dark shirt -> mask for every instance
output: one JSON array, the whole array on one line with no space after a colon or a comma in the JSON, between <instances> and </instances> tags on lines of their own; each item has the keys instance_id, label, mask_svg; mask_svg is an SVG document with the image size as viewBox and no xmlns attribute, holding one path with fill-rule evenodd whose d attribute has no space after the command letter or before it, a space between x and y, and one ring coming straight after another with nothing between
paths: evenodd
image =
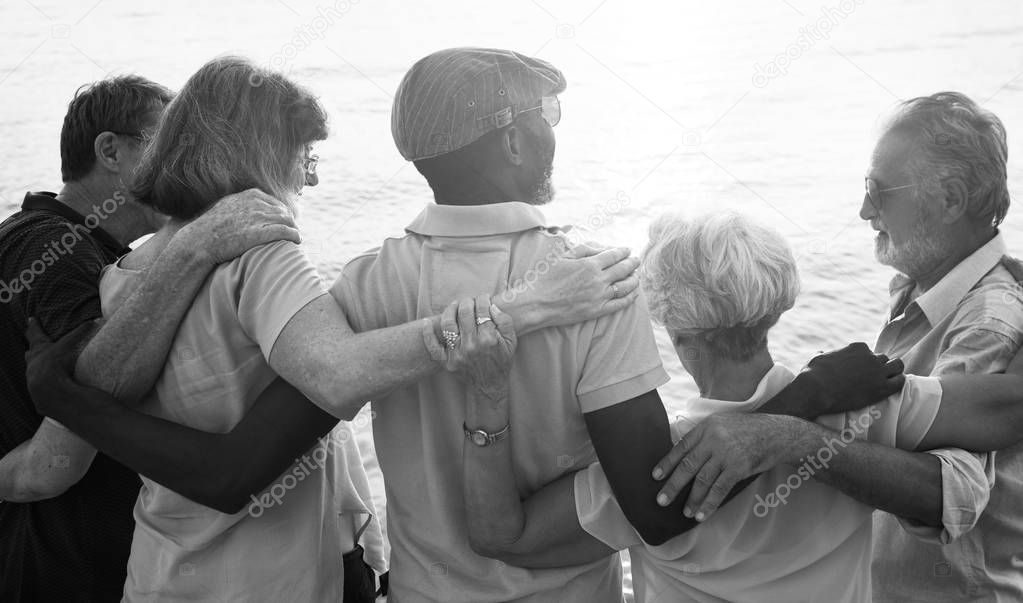
<instances>
[{"instance_id":1,"label":"dark shirt","mask_svg":"<svg viewBox=\"0 0 1023 603\"><path fill-rule=\"evenodd\" d=\"M86 224L97 226L55 199L54 193L28 193L21 210L0 224L0 427L0 456L32 438L44 418L36 412L26 388L26 341L23 335L28 317L36 317L45 333L57 339L82 323L102 317L98 286L101 270L127 250L101 228L87 229ZM132 511L141 483L136 474L99 452L84 477L58 497L30 503L0 502L0 602L120 601L134 526Z\"/></svg>"}]
</instances>

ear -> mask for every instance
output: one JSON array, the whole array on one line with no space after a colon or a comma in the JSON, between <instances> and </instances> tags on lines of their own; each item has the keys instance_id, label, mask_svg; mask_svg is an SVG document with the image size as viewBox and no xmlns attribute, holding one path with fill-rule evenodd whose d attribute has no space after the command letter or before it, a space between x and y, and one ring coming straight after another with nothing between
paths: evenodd
<instances>
[{"instance_id":1,"label":"ear","mask_svg":"<svg viewBox=\"0 0 1023 603\"><path fill-rule=\"evenodd\" d=\"M522 164L524 159L525 151L524 145L525 141L524 133L517 125L511 125L506 128L501 137L500 142L500 150L503 158L514 165L518 166Z\"/></svg>"},{"instance_id":2,"label":"ear","mask_svg":"<svg viewBox=\"0 0 1023 603\"><path fill-rule=\"evenodd\" d=\"M965 184L961 179L953 177L944 181L943 186L945 193L945 197L942 210L942 219L944 224L952 224L958 221L967 214L969 208L968 204L969 200L968 190Z\"/></svg>"},{"instance_id":3,"label":"ear","mask_svg":"<svg viewBox=\"0 0 1023 603\"><path fill-rule=\"evenodd\" d=\"M122 149L120 147L121 141L115 133L105 131L98 134L94 141L94 152L97 164L109 171L116 173L120 172L119 160L121 156Z\"/></svg>"}]
</instances>

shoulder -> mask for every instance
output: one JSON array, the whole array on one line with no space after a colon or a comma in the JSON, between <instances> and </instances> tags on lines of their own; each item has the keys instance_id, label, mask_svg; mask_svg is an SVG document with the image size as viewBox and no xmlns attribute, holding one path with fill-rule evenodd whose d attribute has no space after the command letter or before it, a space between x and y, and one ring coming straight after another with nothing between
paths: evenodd
<instances>
[{"instance_id":1,"label":"shoulder","mask_svg":"<svg viewBox=\"0 0 1023 603\"><path fill-rule=\"evenodd\" d=\"M965 297L957 309L955 318L953 322L954 326L986 328L1000 332L1005 331L1011 332L1013 339L1020 339L1023 335L1023 290L1009 271L1000 264L987 273Z\"/></svg>"},{"instance_id":2,"label":"shoulder","mask_svg":"<svg viewBox=\"0 0 1023 603\"><path fill-rule=\"evenodd\" d=\"M21 263L28 267L34 262L43 261L47 266L59 264L69 268L80 265L86 265L91 269L97 269L108 262L100 246L89 234L87 229L76 225L61 216L45 211L22 211L10 217L0 225L0 257L7 270L16 269Z\"/></svg>"}]
</instances>

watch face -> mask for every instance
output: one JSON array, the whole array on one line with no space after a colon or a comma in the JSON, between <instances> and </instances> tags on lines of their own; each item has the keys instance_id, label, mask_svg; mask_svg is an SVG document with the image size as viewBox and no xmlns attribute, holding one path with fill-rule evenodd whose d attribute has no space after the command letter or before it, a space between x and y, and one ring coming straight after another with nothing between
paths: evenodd
<instances>
[{"instance_id":1,"label":"watch face","mask_svg":"<svg viewBox=\"0 0 1023 603\"><path fill-rule=\"evenodd\" d=\"M472 439L474 444L478 446L487 446L488 440L486 434L481 431L476 431L472 433Z\"/></svg>"}]
</instances>

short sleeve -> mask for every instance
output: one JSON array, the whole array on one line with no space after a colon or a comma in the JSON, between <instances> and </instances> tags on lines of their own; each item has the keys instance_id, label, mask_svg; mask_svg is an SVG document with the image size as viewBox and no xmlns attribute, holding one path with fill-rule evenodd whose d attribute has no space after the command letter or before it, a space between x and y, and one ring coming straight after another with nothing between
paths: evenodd
<instances>
[{"instance_id":1,"label":"short sleeve","mask_svg":"<svg viewBox=\"0 0 1023 603\"><path fill-rule=\"evenodd\" d=\"M581 377L576 390L582 412L587 413L630 400L655 389L669 380L661 362L644 296L640 294L636 302L626 309L596 320L594 332L584 359Z\"/></svg>"},{"instance_id":2,"label":"short sleeve","mask_svg":"<svg viewBox=\"0 0 1023 603\"><path fill-rule=\"evenodd\" d=\"M308 304L326 293L326 288L316 269L297 245L287 241L279 241L258 247L242 255L232 267L232 277L237 279L237 309L239 322L248 336L259 345L264 357L268 359L278 337L290 320Z\"/></svg>"},{"instance_id":3,"label":"short sleeve","mask_svg":"<svg viewBox=\"0 0 1023 603\"><path fill-rule=\"evenodd\" d=\"M632 546L644 544L642 540L625 516L613 494L609 483L599 463L594 463L574 474L574 487L577 516L581 527L589 534L616 550L623 550Z\"/></svg>"},{"instance_id":4,"label":"short sleeve","mask_svg":"<svg viewBox=\"0 0 1023 603\"><path fill-rule=\"evenodd\" d=\"M867 435L869 441L906 450L913 451L928 432L939 410L942 394L940 378L906 375L906 380L902 390L873 407L869 410L868 415L878 413L870 425Z\"/></svg>"}]
</instances>

